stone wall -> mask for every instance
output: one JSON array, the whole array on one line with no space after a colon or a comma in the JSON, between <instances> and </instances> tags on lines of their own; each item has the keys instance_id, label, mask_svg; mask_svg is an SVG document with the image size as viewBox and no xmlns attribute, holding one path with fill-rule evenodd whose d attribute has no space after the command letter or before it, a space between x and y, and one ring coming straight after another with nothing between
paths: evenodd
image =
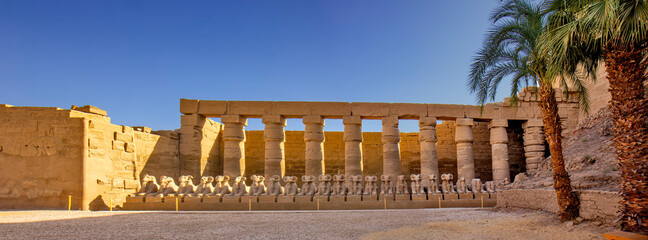
<instances>
[{"instance_id":1,"label":"stone wall","mask_svg":"<svg viewBox=\"0 0 648 240\"><path fill-rule=\"evenodd\" d=\"M42 208L61 209L67 205L68 195L81 196L83 175L82 167L83 143L83 119L71 118L71 111L56 108L40 107L13 107L0 103L0 208L32 208L36 206ZM74 198L73 205L77 210L81 203L79 198Z\"/></svg>"},{"instance_id":2,"label":"stone wall","mask_svg":"<svg viewBox=\"0 0 648 240\"><path fill-rule=\"evenodd\" d=\"M183 115L181 118L181 128L177 131L180 135L179 150L180 163L179 170L182 175L192 175L194 176L209 175L213 176L222 171L222 145L221 147L223 125L212 120L199 115L194 114L192 115Z\"/></svg>"},{"instance_id":3,"label":"stone wall","mask_svg":"<svg viewBox=\"0 0 648 240\"><path fill-rule=\"evenodd\" d=\"M104 110L88 106L74 110L33 107L15 107L0 104L0 174L0 208L21 208L66 209L68 202L68 196L72 196L72 209L106 210L111 201L115 206L122 203L124 196L137 190L141 175L146 174L171 176L175 178L179 177L178 136L174 131L162 131L152 134L149 128L141 127L131 127L111 124Z\"/></svg>"},{"instance_id":4,"label":"stone wall","mask_svg":"<svg viewBox=\"0 0 648 240\"><path fill-rule=\"evenodd\" d=\"M523 190L507 190L498 192L497 203L497 207L514 207L545 211L553 213L557 213L559 208L557 202L556 194L554 190L544 189L527 189ZM585 219L596 220L611 224L617 217L617 213L620 207L620 198L617 193L613 192L600 191L596 190L579 190L578 193L581 201L580 210L580 216Z\"/></svg>"}]
</instances>

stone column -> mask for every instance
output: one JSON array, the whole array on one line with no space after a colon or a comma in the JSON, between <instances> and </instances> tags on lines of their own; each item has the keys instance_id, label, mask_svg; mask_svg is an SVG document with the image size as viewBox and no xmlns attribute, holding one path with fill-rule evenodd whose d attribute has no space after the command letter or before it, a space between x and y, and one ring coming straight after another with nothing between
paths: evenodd
<instances>
[{"instance_id":1,"label":"stone column","mask_svg":"<svg viewBox=\"0 0 648 240\"><path fill-rule=\"evenodd\" d=\"M392 176L392 183L396 184L397 176L401 174L401 164L399 144L400 140L400 133L398 127L398 116L384 116L382 119L382 123L383 127L382 132L383 156L383 174Z\"/></svg>"},{"instance_id":2,"label":"stone column","mask_svg":"<svg viewBox=\"0 0 648 240\"><path fill-rule=\"evenodd\" d=\"M343 139L345 143L345 175L348 180L350 175L362 175L363 169L362 146L362 140L363 140L361 127L362 125L362 119L358 116L343 116L344 131L344 135Z\"/></svg>"},{"instance_id":3,"label":"stone column","mask_svg":"<svg viewBox=\"0 0 648 240\"><path fill-rule=\"evenodd\" d=\"M538 165L543 159L544 161L545 141L543 131L543 123L541 119L531 119L524 123L523 122L524 136L523 136L526 161L526 165L527 171L531 172L537 170Z\"/></svg>"},{"instance_id":4,"label":"stone column","mask_svg":"<svg viewBox=\"0 0 648 240\"><path fill-rule=\"evenodd\" d=\"M470 182L475 176L475 170L473 152L473 119L467 118L456 118L456 124L455 139L457 151L457 155L458 175L456 179L463 177L465 178L466 182Z\"/></svg>"},{"instance_id":5,"label":"stone column","mask_svg":"<svg viewBox=\"0 0 648 240\"><path fill-rule=\"evenodd\" d=\"M265 145L265 171L264 173L267 180L274 175L278 175L283 178L285 174L285 156L284 149L285 135L284 128L286 125L286 119L279 115L262 115L262 121L265 125L264 137Z\"/></svg>"},{"instance_id":6,"label":"stone column","mask_svg":"<svg viewBox=\"0 0 648 240\"><path fill-rule=\"evenodd\" d=\"M509 163L508 150L508 135L506 129L508 126L508 120L504 119L494 119L489 123L490 133L490 141L492 152L492 168L493 180L496 184L502 181L506 178L510 179Z\"/></svg>"},{"instance_id":7,"label":"stone column","mask_svg":"<svg viewBox=\"0 0 648 240\"><path fill-rule=\"evenodd\" d=\"M435 175L439 179L438 163L437 152L437 141L436 124L437 120L436 117L420 117L419 122L420 130L419 134L420 148L421 170L422 180L422 186L427 187L429 183L429 175Z\"/></svg>"},{"instance_id":8,"label":"stone column","mask_svg":"<svg viewBox=\"0 0 648 240\"><path fill-rule=\"evenodd\" d=\"M324 119L319 115L303 116L303 122L305 125L304 140L306 145L305 154L305 175L309 175L318 176L325 173L325 167L323 145L325 138L323 130L324 124Z\"/></svg>"},{"instance_id":9,"label":"stone column","mask_svg":"<svg viewBox=\"0 0 648 240\"><path fill-rule=\"evenodd\" d=\"M232 178L244 175L245 171L245 150L244 146L246 138L244 128L247 124L247 119L240 115L221 115L221 122L225 124L223 133L224 147L224 175L230 176Z\"/></svg>"}]
</instances>

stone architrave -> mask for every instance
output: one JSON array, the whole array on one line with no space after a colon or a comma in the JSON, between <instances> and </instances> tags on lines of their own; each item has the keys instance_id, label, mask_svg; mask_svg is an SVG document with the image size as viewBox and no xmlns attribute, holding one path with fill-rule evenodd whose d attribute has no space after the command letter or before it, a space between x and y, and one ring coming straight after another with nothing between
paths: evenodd
<instances>
[{"instance_id":1,"label":"stone architrave","mask_svg":"<svg viewBox=\"0 0 648 240\"><path fill-rule=\"evenodd\" d=\"M245 171L245 142L246 138L244 128L247 124L247 119L240 115L221 115L221 122L225 125L223 133L224 147L224 170L223 168L224 175L229 176L232 178L244 175Z\"/></svg>"},{"instance_id":2,"label":"stone architrave","mask_svg":"<svg viewBox=\"0 0 648 240\"><path fill-rule=\"evenodd\" d=\"M279 115L262 115L262 121L265 125L264 137L265 145L265 177L268 179L275 175L283 177L285 174L285 154L284 150L285 134L284 128L286 125L286 119Z\"/></svg>"},{"instance_id":3,"label":"stone architrave","mask_svg":"<svg viewBox=\"0 0 648 240\"><path fill-rule=\"evenodd\" d=\"M351 176L358 175L362 175L363 169L362 142L363 141L361 128L362 124L362 119L358 116L343 116L344 131L344 135L343 139L345 143L345 175L347 180Z\"/></svg>"},{"instance_id":4,"label":"stone architrave","mask_svg":"<svg viewBox=\"0 0 648 240\"><path fill-rule=\"evenodd\" d=\"M383 125L382 133L383 155L383 171L384 175L392 176L392 179L397 179L398 176L401 175L401 168L400 149L399 145L400 139L400 133L398 127L399 120L397 116L384 116L382 119L382 127ZM396 181L392 181L392 185L395 186Z\"/></svg>"},{"instance_id":5,"label":"stone architrave","mask_svg":"<svg viewBox=\"0 0 648 240\"><path fill-rule=\"evenodd\" d=\"M457 157L458 175L457 179L463 178L466 179L471 179L475 178L475 169L473 153L473 130L472 128L474 123L472 118L456 118L456 126L455 139L457 151Z\"/></svg>"},{"instance_id":6,"label":"stone architrave","mask_svg":"<svg viewBox=\"0 0 648 240\"><path fill-rule=\"evenodd\" d=\"M323 129L324 125L324 119L318 115L303 116L303 122L305 125L304 139L306 147L305 152L305 176L319 176L324 174L325 165L324 158L323 143L325 140Z\"/></svg>"},{"instance_id":7,"label":"stone architrave","mask_svg":"<svg viewBox=\"0 0 648 240\"><path fill-rule=\"evenodd\" d=\"M537 170L539 163L544 160L545 150L545 141L543 131L543 123L541 119L531 119L523 123L524 134L523 137L527 171L533 171Z\"/></svg>"},{"instance_id":8,"label":"stone architrave","mask_svg":"<svg viewBox=\"0 0 648 240\"><path fill-rule=\"evenodd\" d=\"M429 175L439 176L438 166L437 149L437 138L436 127L437 117L420 117L419 122L420 130L419 134L421 167L422 183L423 187L428 187L429 183Z\"/></svg>"},{"instance_id":9,"label":"stone architrave","mask_svg":"<svg viewBox=\"0 0 648 240\"><path fill-rule=\"evenodd\" d=\"M509 163L508 148L508 137L506 129L508 126L508 120L504 119L494 119L489 123L490 133L490 141L492 152L492 163L493 181L498 183L502 181L507 178L510 179Z\"/></svg>"}]
</instances>

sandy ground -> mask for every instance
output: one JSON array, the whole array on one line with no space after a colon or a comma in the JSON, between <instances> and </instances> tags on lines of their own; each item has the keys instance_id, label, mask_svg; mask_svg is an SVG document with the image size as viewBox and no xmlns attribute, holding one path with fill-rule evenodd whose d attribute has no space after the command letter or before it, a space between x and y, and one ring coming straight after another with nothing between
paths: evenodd
<instances>
[{"instance_id":1,"label":"sandy ground","mask_svg":"<svg viewBox=\"0 0 648 240\"><path fill-rule=\"evenodd\" d=\"M345 239L602 239L601 233L611 230L592 226L586 222L575 225L570 222L560 224L555 216L547 213L522 210L496 211L492 209L443 209L383 210L326 211L254 212L126 212L6 211L0 212L0 239L188 239Z\"/></svg>"}]
</instances>

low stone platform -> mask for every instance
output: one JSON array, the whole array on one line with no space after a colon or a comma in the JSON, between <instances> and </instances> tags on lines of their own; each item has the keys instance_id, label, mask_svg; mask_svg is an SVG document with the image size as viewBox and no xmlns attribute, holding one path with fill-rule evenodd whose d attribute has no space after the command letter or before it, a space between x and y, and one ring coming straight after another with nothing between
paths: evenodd
<instances>
[{"instance_id":1,"label":"low stone platform","mask_svg":"<svg viewBox=\"0 0 648 240\"><path fill-rule=\"evenodd\" d=\"M387 200L384 198L378 201L373 198L362 199L352 199L345 201L334 200L332 201L325 201L326 198L315 198L311 201L283 202L261 202L253 201L231 202L178 202L178 210L195 211L243 211L266 210L341 210L364 209L406 209L429 208L482 207L495 207L497 194L484 194L482 195L476 195L474 199L443 199L439 197L425 200L415 200L422 198L417 197L410 199L409 194L395 200ZM174 201L164 202L156 202L126 201L123 206L122 210L176 210L176 204Z\"/></svg>"}]
</instances>

